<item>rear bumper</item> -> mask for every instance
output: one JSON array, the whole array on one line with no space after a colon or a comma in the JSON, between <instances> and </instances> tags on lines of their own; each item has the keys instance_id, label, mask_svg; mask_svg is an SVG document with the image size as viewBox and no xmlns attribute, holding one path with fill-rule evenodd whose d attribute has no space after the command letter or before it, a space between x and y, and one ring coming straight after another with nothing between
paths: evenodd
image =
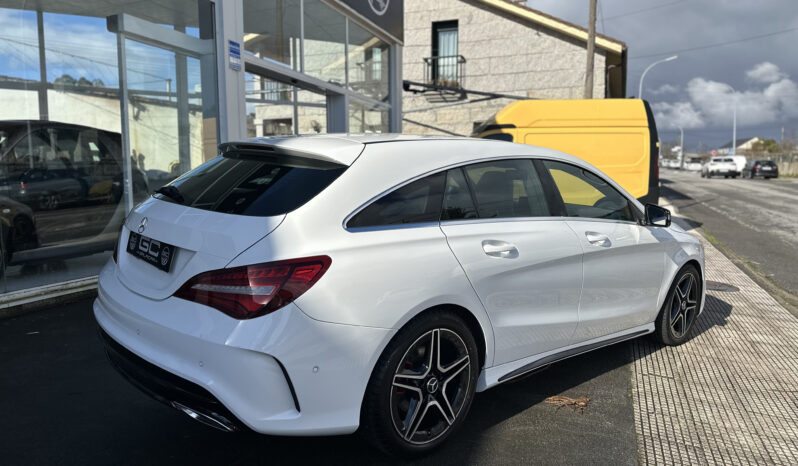
<instances>
[{"instance_id":1,"label":"rear bumper","mask_svg":"<svg viewBox=\"0 0 798 466\"><path fill-rule=\"evenodd\" d=\"M247 321L235 320L214 309L180 299L151 300L130 291L116 277L116 265L110 261L99 276L98 297L94 304L94 314L102 330L110 339L107 345L115 365L134 384L159 400L174 406L173 402L204 414L216 413L236 426L245 426L259 433L282 435L326 435L350 433L358 428L362 397L377 358L393 334L393 330L321 322L311 319L292 303L272 314Z\"/></svg>"},{"instance_id":2,"label":"rear bumper","mask_svg":"<svg viewBox=\"0 0 798 466\"><path fill-rule=\"evenodd\" d=\"M139 357L117 342L100 328L99 333L103 340L106 353L112 365L126 380L146 394L158 401L176 409L188 408L207 419L206 423L221 430L232 431L239 430L244 427L231 412L209 392L198 385L181 378L150 363Z\"/></svg>"}]
</instances>

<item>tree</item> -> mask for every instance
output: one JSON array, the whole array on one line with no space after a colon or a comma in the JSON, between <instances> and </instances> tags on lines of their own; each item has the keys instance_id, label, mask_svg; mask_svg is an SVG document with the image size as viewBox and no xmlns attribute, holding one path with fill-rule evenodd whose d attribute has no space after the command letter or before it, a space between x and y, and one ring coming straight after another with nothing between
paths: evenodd
<instances>
[{"instance_id":1,"label":"tree","mask_svg":"<svg viewBox=\"0 0 798 466\"><path fill-rule=\"evenodd\" d=\"M781 151L779 145L774 139L761 139L752 144L752 152L757 154L762 153L773 153Z\"/></svg>"},{"instance_id":2,"label":"tree","mask_svg":"<svg viewBox=\"0 0 798 466\"><path fill-rule=\"evenodd\" d=\"M63 74L63 75L57 78L52 82L57 85L68 86L74 86L77 82L74 77L68 74Z\"/></svg>"}]
</instances>

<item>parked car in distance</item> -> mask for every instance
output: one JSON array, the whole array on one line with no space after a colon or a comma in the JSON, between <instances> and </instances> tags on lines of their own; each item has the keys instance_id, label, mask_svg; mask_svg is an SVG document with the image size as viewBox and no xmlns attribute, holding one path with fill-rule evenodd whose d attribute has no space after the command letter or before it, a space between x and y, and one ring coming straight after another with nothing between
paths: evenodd
<instances>
[{"instance_id":1,"label":"parked car in distance","mask_svg":"<svg viewBox=\"0 0 798 466\"><path fill-rule=\"evenodd\" d=\"M652 333L663 344L676 345L686 341L704 303L704 252L698 239L671 223L668 209L643 204L587 162L554 150L493 140L381 134L261 138L222 144L220 155L172 182L130 212L119 236L116 253L99 274L94 312L114 367L140 388L193 418L223 430L249 429L271 435L331 435L352 433L357 429L379 449L406 456L425 454L441 444L462 426L476 393L527 374L554 362L607 345Z\"/></svg>"},{"instance_id":2,"label":"parked car in distance","mask_svg":"<svg viewBox=\"0 0 798 466\"><path fill-rule=\"evenodd\" d=\"M27 205L36 217L38 242L26 241L5 249L13 252L7 259L6 264L18 264L57 260L88 255L113 249L116 233L124 216L124 211L118 208L122 196L123 167L121 137L118 133L72 124L48 121L21 120L17 121L0 121L0 196ZM146 174L134 165L131 174L134 199L141 200L149 195Z\"/></svg>"},{"instance_id":3,"label":"parked car in distance","mask_svg":"<svg viewBox=\"0 0 798 466\"><path fill-rule=\"evenodd\" d=\"M702 159L699 157L691 157L684 163L684 169L688 171L694 171L698 172L702 171Z\"/></svg>"},{"instance_id":4,"label":"parked car in distance","mask_svg":"<svg viewBox=\"0 0 798 466\"><path fill-rule=\"evenodd\" d=\"M760 176L765 179L777 178L779 173L778 167L776 163L770 160L757 159L755 160L750 160L746 165L742 173L742 177L747 177L752 179L758 176Z\"/></svg>"},{"instance_id":5,"label":"parked car in distance","mask_svg":"<svg viewBox=\"0 0 798 466\"><path fill-rule=\"evenodd\" d=\"M0 196L0 278L4 275L5 269L12 260L14 252L39 247L39 241L36 228L36 224L33 210L26 205L4 196Z\"/></svg>"},{"instance_id":6,"label":"parked car in distance","mask_svg":"<svg viewBox=\"0 0 798 466\"><path fill-rule=\"evenodd\" d=\"M730 178L728 177L736 178L739 174L737 167L733 159L727 155L722 157L713 157L702 167L701 174L702 177L710 178L714 176L724 176L724 178Z\"/></svg>"}]
</instances>

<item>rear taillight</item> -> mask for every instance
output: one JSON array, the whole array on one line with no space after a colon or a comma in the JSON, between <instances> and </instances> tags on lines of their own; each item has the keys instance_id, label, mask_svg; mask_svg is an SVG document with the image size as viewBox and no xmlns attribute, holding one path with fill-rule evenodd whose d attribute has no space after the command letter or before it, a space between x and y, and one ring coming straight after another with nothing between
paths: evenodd
<instances>
[{"instance_id":1,"label":"rear taillight","mask_svg":"<svg viewBox=\"0 0 798 466\"><path fill-rule=\"evenodd\" d=\"M317 282L330 266L331 260L327 255L310 257L222 269L206 272L193 277L178 290L174 296L213 307L228 315L237 319L250 319L273 312L290 303L301 295Z\"/></svg>"},{"instance_id":2,"label":"rear taillight","mask_svg":"<svg viewBox=\"0 0 798 466\"><path fill-rule=\"evenodd\" d=\"M21 193L25 193L27 190L27 183L24 181L20 181L19 184L19 189Z\"/></svg>"},{"instance_id":3,"label":"rear taillight","mask_svg":"<svg viewBox=\"0 0 798 466\"><path fill-rule=\"evenodd\" d=\"M760 167L760 165L754 165L753 168L755 169L759 169Z\"/></svg>"}]
</instances>

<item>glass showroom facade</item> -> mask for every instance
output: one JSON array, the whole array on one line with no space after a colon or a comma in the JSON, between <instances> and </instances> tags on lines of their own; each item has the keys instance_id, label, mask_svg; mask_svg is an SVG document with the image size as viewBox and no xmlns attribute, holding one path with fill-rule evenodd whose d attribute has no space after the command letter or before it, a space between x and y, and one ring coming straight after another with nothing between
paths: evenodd
<instances>
[{"instance_id":1,"label":"glass showroom facade","mask_svg":"<svg viewBox=\"0 0 798 466\"><path fill-rule=\"evenodd\" d=\"M13 302L13 296L45 290L60 292L91 286L99 270L111 256L121 224L128 211L156 189L215 156L219 142L257 136L343 132L401 131L401 28L402 2L293 0L147 0L132 2L89 0L79 2L0 0L0 96L0 273L0 304Z\"/></svg>"}]
</instances>

